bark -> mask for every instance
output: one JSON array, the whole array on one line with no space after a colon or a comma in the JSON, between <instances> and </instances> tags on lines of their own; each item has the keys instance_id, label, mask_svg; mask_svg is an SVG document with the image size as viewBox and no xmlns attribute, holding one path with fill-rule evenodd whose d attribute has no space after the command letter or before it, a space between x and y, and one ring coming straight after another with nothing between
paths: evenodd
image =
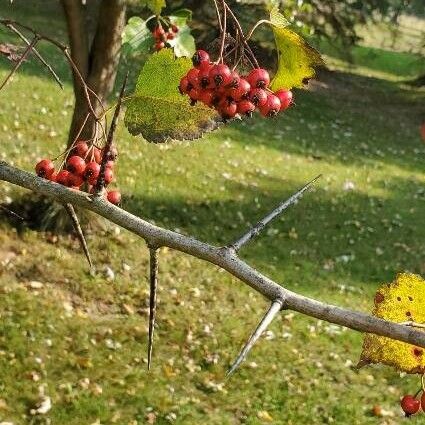
<instances>
[{"instance_id":1,"label":"bark","mask_svg":"<svg viewBox=\"0 0 425 425\"><path fill-rule=\"evenodd\" d=\"M97 94L101 101L105 104L114 86L120 56L121 36L125 23L126 0L101 0L94 11L90 11L77 0L61 0L66 19L72 58L89 86ZM88 111L87 102L80 83L74 78L75 105L71 124L69 132L68 145L73 141ZM91 138L94 131L94 119L90 118L87 123L80 138ZM91 96L92 104L96 113L99 114L102 110L101 106L94 96ZM90 20L94 13L94 37L90 33Z\"/></svg>"}]
</instances>

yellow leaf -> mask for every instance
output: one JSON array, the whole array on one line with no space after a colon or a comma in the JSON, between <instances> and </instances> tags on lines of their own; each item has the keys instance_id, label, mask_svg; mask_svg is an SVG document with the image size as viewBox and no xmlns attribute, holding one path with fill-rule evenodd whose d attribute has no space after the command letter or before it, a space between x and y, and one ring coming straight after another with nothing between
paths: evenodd
<instances>
[{"instance_id":1,"label":"yellow leaf","mask_svg":"<svg viewBox=\"0 0 425 425\"><path fill-rule=\"evenodd\" d=\"M425 280L417 275L406 273L398 274L394 283L389 284L385 284L378 289L375 296L375 307L373 311L373 315L386 320L399 323L411 321L420 324L425 324ZM363 366L372 363L380 363L391 366L400 371L422 374L425 373L425 349L377 335L367 334L364 339L363 348L360 359L359 366Z\"/></svg>"},{"instance_id":2,"label":"yellow leaf","mask_svg":"<svg viewBox=\"0 0 425 425\"><path fill-rule=\"evenodd\" d=\"M271 84L271 88L275 91L281 89L290 89L293 87L298 87L302 88L315 74L315 67L325 64L319 52L311 46L299 35L293 31L280 25L274 25L272 26L275 37L276 45L278 52L278 67L277 72Z\"/></svg>"}]
</instances>

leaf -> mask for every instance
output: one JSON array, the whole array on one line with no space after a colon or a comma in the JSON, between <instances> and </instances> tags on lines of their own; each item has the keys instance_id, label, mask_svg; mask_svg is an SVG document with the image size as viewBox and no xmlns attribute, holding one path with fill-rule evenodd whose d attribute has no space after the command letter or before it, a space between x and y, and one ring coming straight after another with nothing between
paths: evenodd
<instances>
[{"instance_id":1,"label":"leaf","mask_svg":"<svg viewBox=\"0 0 425 425\"><path fill-rule=\"evenodd\" d=\"M284 28L290 25L289 21L285 18L285 17L279 10L278 6L274 6L270 11L270 21L274 27L280 28Z\"/></svg>"},{"instance_id":2,"label":"leaf","mask_svg":"<svg viewBox=\"0 0 425 425\"><path fill-rule=\"evenodd\" d=\"M278 67L277 72L271 84L271 89L274 91L281 89L290 89L293 87L298 87L302 88L315 74L315 67L325 64L319 52L311 46L299 35L293 31L285 27L281 18L272 10L270 19L278 23L272 26L275 37L276 45L278 52Z\"/></svg>"},{"instance_id":3,"label":"leaf","mask_svg":"<svg viewBox=\"0 0 425 425\"><path fill-rule=\"evenodd\" d=\"M142 0L142 4L146 7L147 7L156 15L160 15L160 14L162 10L166 5L166 1L164 0Z\"/></svg>"},{"instance_id":4,"label":"leaf","mask_svg":"<svg viewBox=\"0 0 425 425\"><path fill-rule=\"evenodd\" d=\"M174 50L175 55L178 57L186 56L187 57L192 57L196 50L195 41L194 37L191 34L190 28L187 24L188 20L190 20L192 15L191 11L187 9L182 9L182 10L175 12L175 14L169 17L171 23L177 25L179 29L173 40L169 40L168 43Z\"/></svg>"},{"instance_id":5,"label":"leaf","mask_svg":"<svg viewBox=\"0 0 425 425\"><path fill-rule=\"evenodd\" d=\"M161 51L152 55L145 64L138 78L135 93L128 106L125 117L125 123L129 132L133 135L141 135L149 142L159 143L174 139L180 140L200 138L204 132L216 129L219 124L219 117L214 111L201 104L191 106L188 97L180 95L178 88L180 80L192 66L190 59L186 58L175 58L172 49L162 49Z\"/></svg>"},{"instance_id":6,"label":"leaf","mask_svg":"<svg viewBox=\"0 0 425 425\"><path fill-rule=\"evenodd\" d=\"M122 35L122 42L125 52L130 54L141 53L148 53L151 49L154 44L154 39L151 32L148 28L145 21L139 17L131 17L128 21L127 25L124 28Z\"/></svg>"},{"instance_id":7,"label":"leaf","mask_svg":"<svg viewBox=\"0 0 425 425\"><path fill-rule=\"evenodd\" d=\"M425 280L417 275L406 273L398 274L394 283L382 285L375 294L375 307L372 315L394 322L400 323L410 321L420 324L425 324ZM425 349L420 348L409 344L384 337L371 334L367 334L364 339L363 348L359 363L359 367L372 363L381 363L387 365L392 366L398 370L410 373L425 373Z\"/></svg>"}]
</instances>

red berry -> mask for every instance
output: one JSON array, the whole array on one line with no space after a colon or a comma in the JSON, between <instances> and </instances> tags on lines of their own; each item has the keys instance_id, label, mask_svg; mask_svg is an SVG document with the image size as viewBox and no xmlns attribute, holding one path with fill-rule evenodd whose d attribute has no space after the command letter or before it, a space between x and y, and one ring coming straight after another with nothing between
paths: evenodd
<instances>
[{"instance_id":1,"label":"red berry","mask_svg":"<svg viewBox=\"0 0 425 425\"><path fill-rule=\"evenodd\" d=\"M195 88L199 86L199 76L200 72L199 69L193 68L192 68L186 75L190 84Z\"/></svg>"},{"instance_id":2,"label":"red berry","mask_svg":"<svg viewBox=\"0 0 425 425\"><path fill-rule=\"evenodd\" d=\"M107 168L106 167L104 176L105 184L106 185L107 185L111 183L114 177L113 172L111 168Z\"/></svg>"},{"instance_id":3,"label":"red berry","mask_svg":"<svg viewBox=\"0 0 425 425\"><path fill-rule=\"evenodd\" d=\"M92 152L93 157L95 161L99 164L101 163L102 158L102 154L100 149L96 147L93 147Z\"/></svg>"},{"instance_id":4,"label":"red berry","mask_svg":"<svg viewBox=\"0 0 425 425\"><path fill-rule=\"evenodd\" d=\"M159 26L156 26L152 33L155 38L159 38L166 33L165 32L165 31L161 25L157 25Z\"/></svg>"},{"instance_id":5,"label":"red berry","mask_svg":"<svg viewBox=\"0 0 425 425\"><path fill-rule=\"evenodd\" d=\"M44 159L37 163L35 168L37 176L49 179L54 172L56 170L52 161L48 159Z\"/></svg>"},{"instance_id":6,"label":"red berry","mask_svg":"<svg viewBox=\"0 0 425 425\"><path fill-rule=\"evenodd\" d=\"M199 67L201 64L205 62L208 63L210 62L210 57L208 53L206 51L202 50L197 50L193 56L192 59L193 64L195 67Z\"/></svg>"},{"instance_id":7,"label":"red berry","mask_svg":"<svg viewBox=\"0 0 425 425\"><path fill-rule=\"evenodd\" d=\"M412 415L418 412L419 409L421 404L419 400L418 400L412 395L405 395L402 399L400 403L401 406L405 414L408 416Z\"/></svg>"},{"instance_id":8,"label":"red berry","mask_svg":"<svg viewBox=\"0 0 425 425\"><path fill-rule=\"evenodd\" d=\"M228 96L232 97L235 101L238 101L242 99L248 98L251 87L247 80L243 78L241 78L237 87L235 88L230 88L227 92Z\"/></svg>"},{"instance_id":9,"label":"red berry","mask_svg":"<svg viewBox=\"0 0 425 425\"><path fill-rule=\"evenodd\" d=\"M216 87L225 86L231 82L232 80L232 73L228 66L224 64L217 64L212 67L209 74L210 78L214 83Z\"/></svg>"},{"instance_id":10,"label":"red berry","mask_svg":"<svg viewBox=\"0 0 425 425\"><path fill-rule=\"evenodd\" d=\"M237 88L241 79L241 78L237 72L236 71L232 71L231 74L230 81L226 86L229 88Z\"/></svg>"},{"instance_id":11,"label":"red berry","mask_svg":"<svg viewBox=\"0 0 425 425\"><path fill-rule=\"evenodd\" d=\"M213 90L201 90L198 100L210 107L211 107L214 105L216 98L216 96Z\"/></svg>"},{"instance_id":12,"label":"red berry","mask_svg":"<svg viewBox=\"0 0 425 425\"><path fill-rule=\"evenodd\" d=\"M108 191L107 194L107 200L113 204L115 205L119 205L121 201L121 194L119 191L115 190L111 191Z\"/></svg>"},{"instance_id":13,"label":"red berry","mask_svg":"<svg viewBox=\"0 0 425 425\"><path fill-rule=\"evenodd\" d=\"M176 26L178 25L172 24L170 28L171 28L171 31L175 32L173 33L177 33L179 32L179 28Z\"/></svg>"},{"instance_id":14,"label":"red berry","mask_svg":"<svg viewBox=\"0 0 425 425\"><path fill-rule=\"evenodd\" d=\"M281 107L280 111L283 111L287 109L292 103L293 95L291 91L282 89L280 90L279 90L274 93L279 99L281 103Z\"/></svg>"},{"instance_id":15,"label":"red berry","mask_svg":"<svg viewBox=\"0 0 425 425\"><path fill-rule=\"evenodd\" d=\"M86 155L89 149L89 148L86 142L84 141L81 141L77 142L72 151L73 154L79 156L83 158L85 158Z\"/></svg>"},{"instance_id":16,"label":"red berry","mask_svg":"<svg viewBox=\"0 0 425 425\"><path fill-rule=\"evenodd\" d=\"M247 78L248 82L250 83L252 87L263 88L267 88L270 83L270 79L269 74L266 70L261 68L258 68L251 71Z\"/></svg>"},{"instance_id":17,"label":"red berry","mask_svg":"<svg viewBox=\"0 0 425 425\"><path fill-rule=\"evenodd\" d=\"M67 160L66 167L68 171L72 173L77 175L81 175L83 174L86 167L86 163L85 163L84 159L79 156L74 155Z\"/></svg>"},{"instance_id":18,"label":"red berry","mask_svg":"<svg viewBox=\"0 0 425 425\"><path fill-rule=\"evenodd\" d=\"M158 42L156 42L155 45L155 50L158 51L164 48L165 48L165 43L162 41Z\"/></svg>"},{"instance_id":19,"label":"red berry","mask_svg":"<svg viewBox=\"0 0 425 425\"><path fill-rule=\"evenodd\" d=\"M99 175L100 169L100 165L96 162L92 161L87 164L84 174L84 179L88 181L89 184L94 185L96 182Z\"/></svg>"},{"instance_id":20,"label":"red berry","mask_svg":"<svg viewBox=\"0 0 425 425\"><path fill-rule=\"evenodd\" d=\"M238 104L237 112L241 115L245 115L251 117L256 108L254 104L251 101L247 100L241 100Z\"/></svg>"},{"instance_id":21,"label":"red berry","mask_svg":"<svg viewBox=\"0 0 425 425\"><path fill-rule=\"evenodd\" d=\"M75 188L79 188L84 182L84 181L81 175L73 174L75 173L70 173L68 177L68 185L71 187Z\"/></svg>"},{"instance_id":22,"label":"red berry","mask_svg":"<svg viewBox=\"0 0 425 425\"><path fill-rule=\"evenodd\" d=\"M199 66L199 70L198 79L199 83L202 88L213 88L213 84L211 84L210 71L212 67L209 63L205 62Z\"/></svg>"},{"instance_id":23,"label":"red berry","mask_svg":"<svg viewBox=\"0 0 425 425\"><path fill-rule=\"evenodd\" d=\"M175 38L175 34L173 32L169 32L167 35L167 40L173 40Z\"/></svg>"},{"instance_id":24,"label":"red berry","mask_svg":"<svg viewBox=\"0 0 425 425\"><path fill-rule=\"evenodd\" d=\"M200 100L201 91L198 89L194 88L190 90L188 94L192 102L192 105L196 104L197 101Z\"/></svg>"},{"instance_id":25,"label":"red berry","mask_svg":"<svg viewBox=\"0 0 425 425\"><path fill-rule=\"evenodd\" d=\"M225 99L220 102L219 106L218 111L224 120L227 120L232 118L236 116L237 110L237 106L236 102L227 100L228 99Z\"/></svg>"},{"instance_id":26,"label":"red berry","mask_svg":"<svg viewBox=\"0 0 425 425\"><path fill-rule=\"evenodd\" d=\"M191 83L189 81L187 77L187 75L180 80L179 89L180 92L183 96L183 94L187 94L193 87Z\"/></svg>"},{"instance_id":27,"label":"red berry","mask_svg":"<svg viewBox=\"0 0 425 425\"><path fill-rule=\"evenodd\" d=\"M266 105L268 98L267 92L264 90L259 88L255 88L250 90L249 94L249 98L251 101L255 106L260 108Z\"/></svg>"},{"instance_id":28,"label":"red berry","mask_svg":"<svg viewBox=\"0 0 425 425\"><path fill-rule=\"evenodd\" d=\"M48 179L53 182L56 182L57 177L57 173L55 171Z\"/></svg>"},{"instance_id":29,"label":"red berry","mask_svg":"<svg viewBox=\"0 0 425 425\"><path fill-rule=\"evenodd\" d=\"M272 94L268 94L267 100L266 104L262 107L260 107L260 111L263 116L268 117L272 117L276 116L279 112L281 108L281 103L278 97Z\"/></svg>"},{"instance_id":30,"label":"red berry","mask_svg":"<svg viewBox=\"0 0 425 425\"><path fill-rule=\"evenodd\" d=\"M56 178L56 182L65 186L70 186L69 181L70 172L66 170L62 170L57 174Z\"/></svg>"}]
</instances>

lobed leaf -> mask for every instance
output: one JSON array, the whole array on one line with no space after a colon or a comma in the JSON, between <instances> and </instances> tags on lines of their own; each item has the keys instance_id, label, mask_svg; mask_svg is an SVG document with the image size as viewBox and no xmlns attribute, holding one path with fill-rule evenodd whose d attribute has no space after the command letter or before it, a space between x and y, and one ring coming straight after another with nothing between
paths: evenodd
<instances>
[{"instance_id":1,"label":"lobed leaf","mask_svg":"<svg viewBox=\"0 0 425 425\"><path fill-rule=\"evenodd\" d=\"M165 142L171 139L183 140L188 139L192 140L201 137L204 132L216 129L219 124L219 117L216 112L200 104L191 107L188 97L180 95L178 88L180 80L192 66L191 60L187 58L176 58L171 49L162 49L161 51L152 55L145 64L139 75L134 95L129 104L125 116L125 124L129 132L133 135L142 135L147 141L157 143Z\"/></svg>"},{"instance_id":2,"label":"lobed leaf","mask_svg":"<svg viewBox=\"0 0 425 425\"><path fill-rule=\"evenodd\" d=\"M286 27L286 25L273 8L270 18L273 24L272 28L275 36L276 45L278 53L278 68L275 76L271 84L271 89L275 91L281 89L290 89L293 87L303 88L309 79L313 78L315 74L315 67L325 64L319 52L311 46L299 35Z\"/></svg>"},{"instance_id":3,"label":"lobed leaf","mask_svg":"<svg viewBox=\"0 0 425 425\"><path fill-rule=\"evenodd\" d=\"M192 57L196 50L195 40L191 33L191 30L187 23L191 19L192 15L191 11L187 9L181 9L183 10L176 11L173 15L169 16L170 22L178 26L179 30L174 39L167 42L174 50L174 52L177 57Z\"/></svg>"},{"instance_id":4,"label":"lobed leaf","mask_svg":"<svg viewBox=\"0 0 425 425\"><path fill-rule=\"evenodd\" d=\"M398 274L394 283L382 285L375 294L375 307L373 311L373 315L393 322L401 323L410 321L421 324L425 324L425 280L417 275L406 273ZM364 339L363 348L359 363L359 367L372 363L380 363L391 366L402 372L425 374L425 349L384 337L371 334L367 334Z\"/></svg>"},{"instance_id":5,"label":"lobed leaf","mask_svg":"<svg viewBox=\"0 0 425 425\"><path fill-rule=\"evenodd\" d=\"M122 35L122 41L123 47L126 52L132 54L139 53L149 53L152 48L154 44L154 39L151 32L148 28L145 21L142 18L134 16L129 19L127 24L124 28Z\"/></svg>"}]
</instances>

